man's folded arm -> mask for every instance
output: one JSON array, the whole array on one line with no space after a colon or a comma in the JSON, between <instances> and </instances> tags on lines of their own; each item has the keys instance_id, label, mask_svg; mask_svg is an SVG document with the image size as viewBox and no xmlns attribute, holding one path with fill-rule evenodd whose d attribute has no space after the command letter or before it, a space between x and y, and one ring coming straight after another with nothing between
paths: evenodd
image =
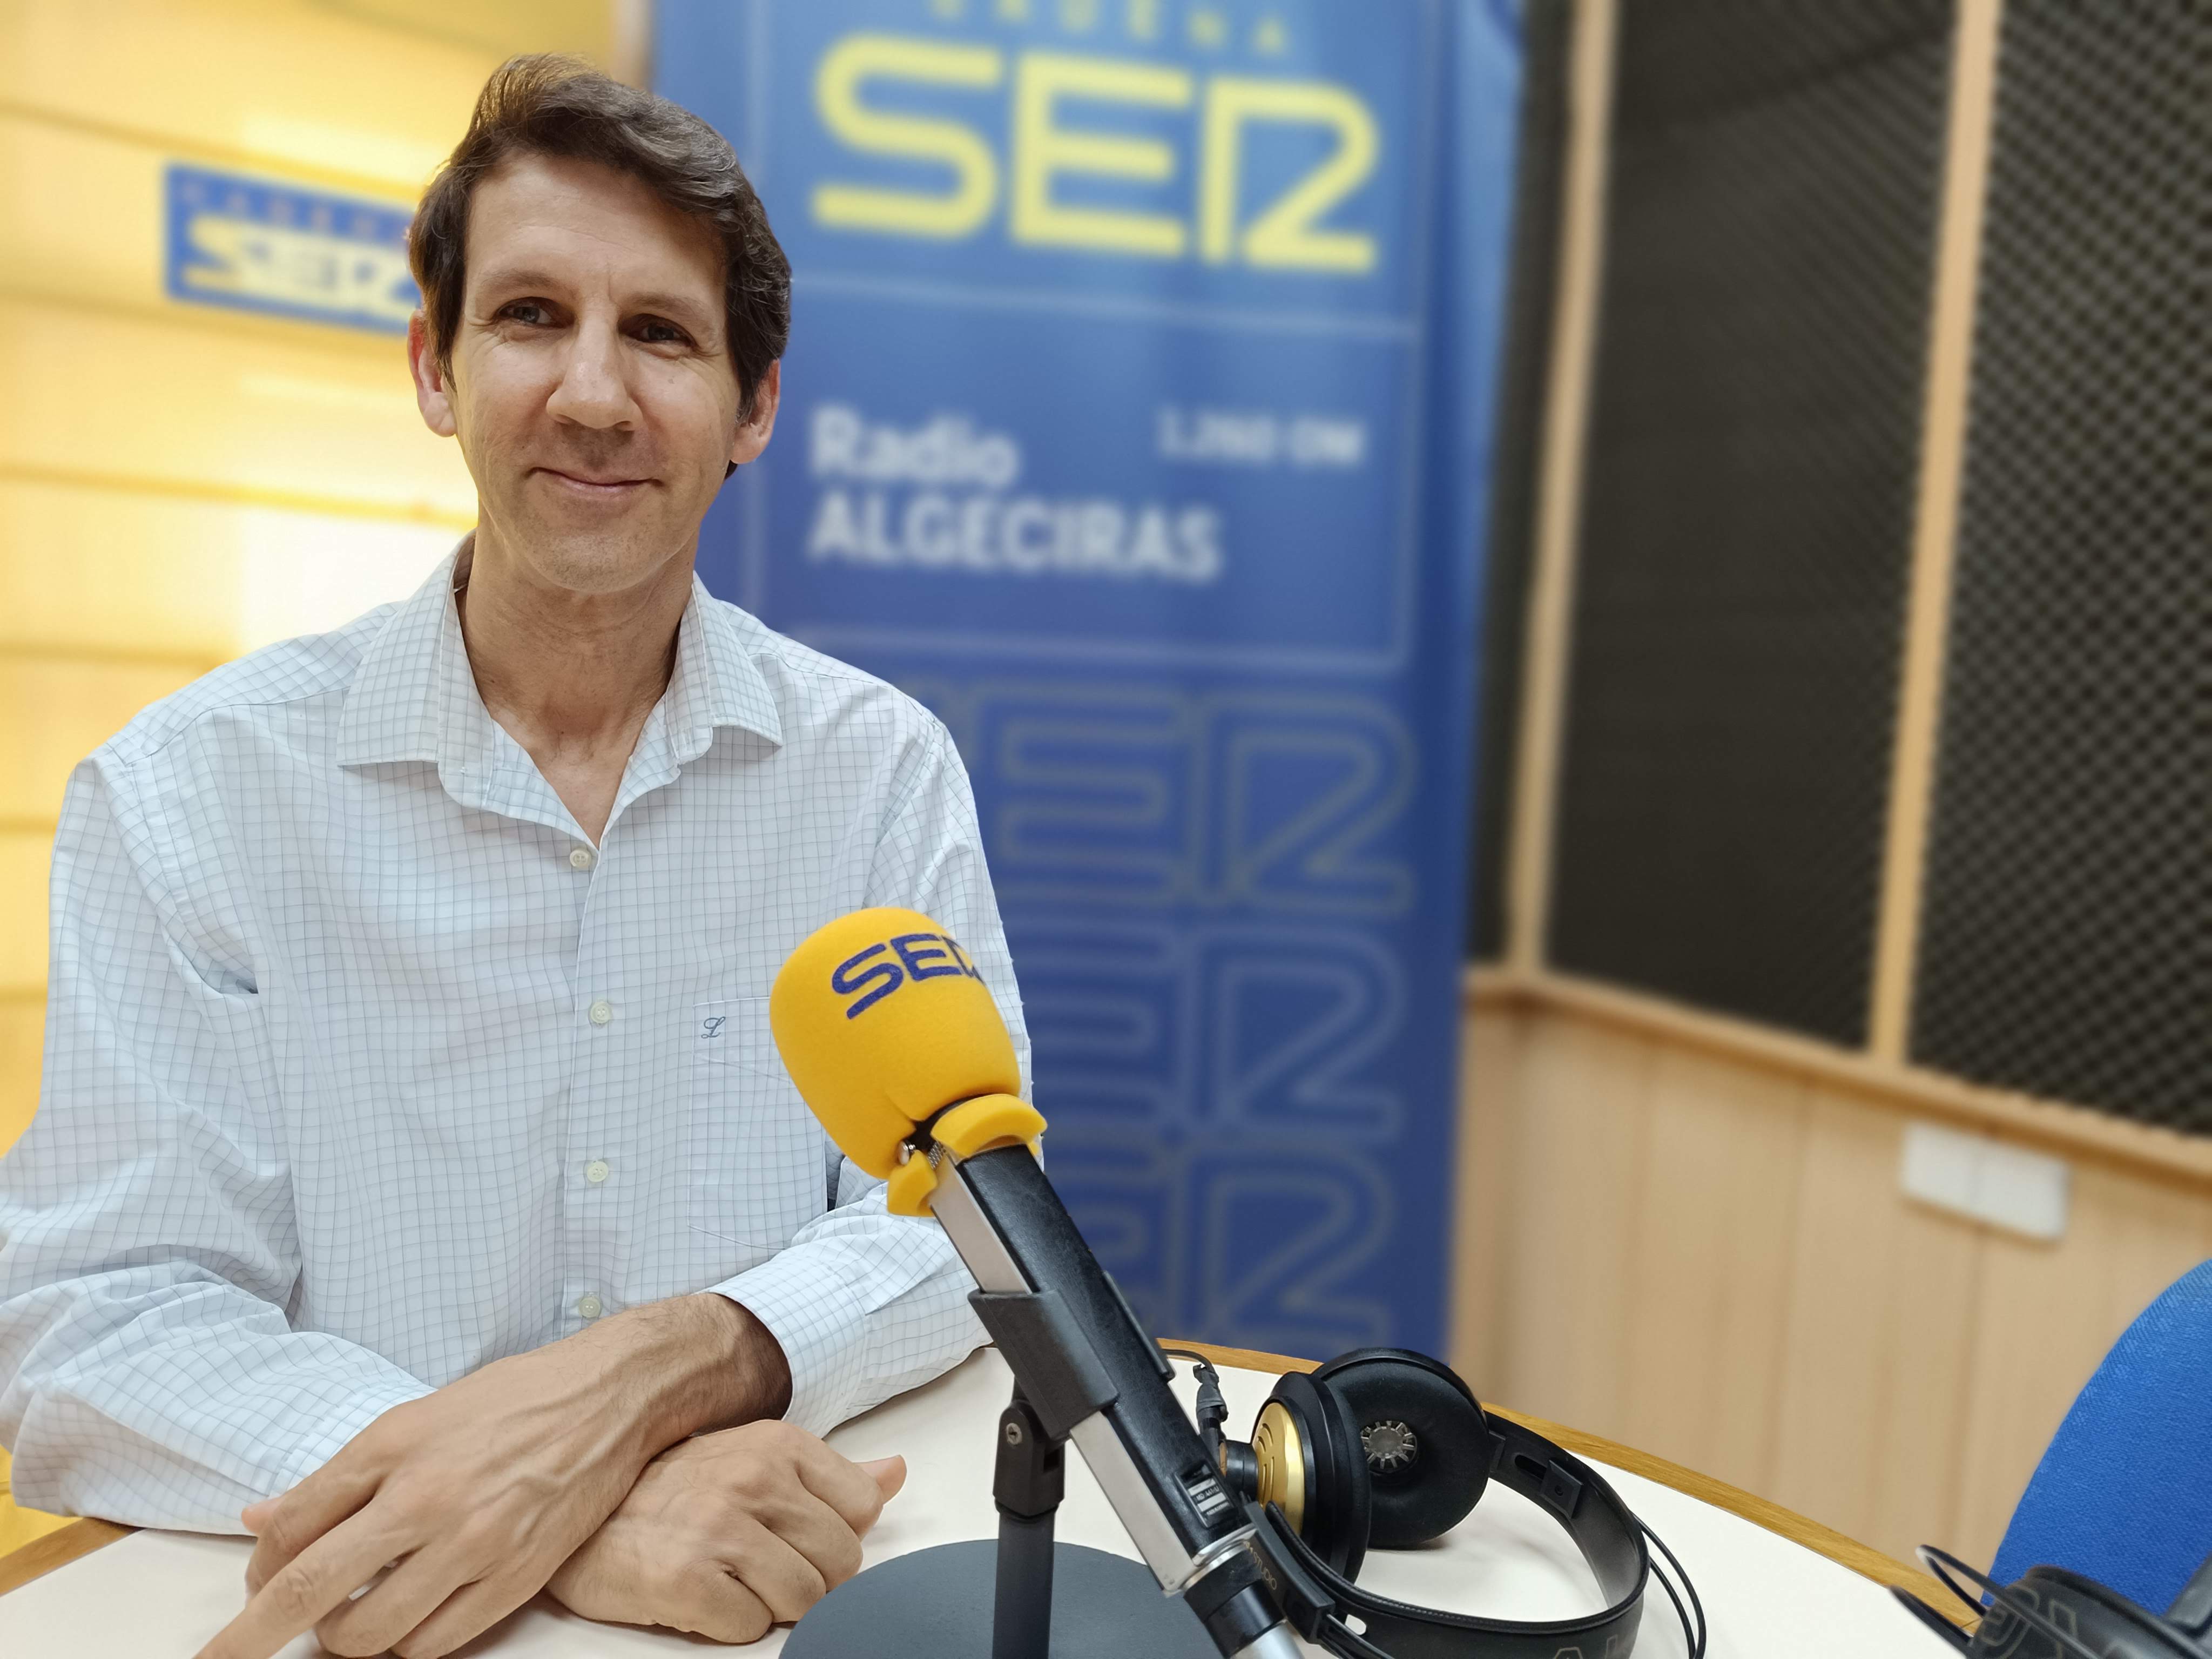
<instances>
[{"instance_id":1,"label":"man's folded arm","mask_svg":"<svg viewBox=\"0 0 2212 1659\"><path fill-rule=\"evenodd\" d=\"M158 845L132 807L128 770L106 750L73 778L57 837L45 1063L40 1107L28 1132L0 1164L0 1441L13 1449L15 1495L27 1505L141 1524L237 1532L239 1508L302 1480L384 1410L431 1390L370 1350L326 1334L291 1330L285 1314L301 1270L289 1170L270 1104L248 1085L254 988L240 967L212 959L198 942L183 944L159 873Z\"/></svg>"},{"instance_id":2,"label":"man's folded arm","mask_svg":"<svg viewBox=\"0 0 2212 1659\"><path fill-rule=\"evenodd\" d=\"M837 1207L805 1226L778 1256L714 1288L751 1310L784 1348L793 1378L788 1419L817 1432L944 1372L986 1340L966 1300L975 1284L939 1224L887 1213L884 1182L835 1158L832 1176ZM1028 1097L1031 1056L1018 988L987 866L968 776L947 732L934 717L926 717L916 740L900 758L887 810L867 854L866 902L916 908L945 925L981 972L1009 1028Z\"/></svg>"}]
</instances>

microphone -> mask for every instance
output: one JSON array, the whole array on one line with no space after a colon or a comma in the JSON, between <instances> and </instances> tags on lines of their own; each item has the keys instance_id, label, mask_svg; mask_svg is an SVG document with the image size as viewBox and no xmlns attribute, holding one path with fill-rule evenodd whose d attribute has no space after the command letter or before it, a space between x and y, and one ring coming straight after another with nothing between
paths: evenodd
<instances>
[{"instance_id":1,"label":"microphone","mask_svg":"<svg viewBox=\"0 0 2212 1659\"><path fill-rule=\"evenodd\" d=\"M888 1178L890 1210L938 1219L981 1288L973 1303L1046 1429L1074 1443L1164 1592L1183 1597L1224 1656L1294 1659L1302 1650L1272 1591L1279 1567L1261 1547L1249 1513L1224 1490L1200 1440L1169 1387L1173 1370L1095 1258L1044 1174L1036 1151L1045 1119L1018 1096L1020 1071L1003 1021L980 975L956 940L933 920L914 910L883 907L855 912L823 926L791 953L772 986L769 1013L777 1048L799 1091L844 1154L868 1174Z\"/></svg>"}]
</instances>

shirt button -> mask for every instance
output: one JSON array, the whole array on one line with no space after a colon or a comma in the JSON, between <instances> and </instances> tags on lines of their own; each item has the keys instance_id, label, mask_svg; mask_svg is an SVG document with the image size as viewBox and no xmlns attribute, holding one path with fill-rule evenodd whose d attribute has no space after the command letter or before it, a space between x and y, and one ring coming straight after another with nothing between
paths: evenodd
<instances>
[{"instance_id":1,"label":"shirt button","mask_svg":"<svg viewBox=\"0 0 2212 1659\"><path fill-rule=\"evenodd\" d=\"M598 1319L604 1310L604 1306L599 1296L587 1293L580 1299L576 1305L576 1310L580 1316L587 1320Z\"/></svg>"},{"instance_id":2,"label":"shirt button","mask_svg":"<svg viewBox=\"0 0 2212 1659\"><path fill-rule=\"evenodd\" d=\"M608 1164L603 1160L594 1159L586 1165L584 1172L586 1181L594 1184L604 1182L607 1178L610 1172Z\"/></svg>"},{"instance_id":3,"label":"shirt button","mask_svg":"<svg viewBox=\"0 0 2212 1659\"><path fill-rule=\"evenodd\" d=\"M592 1003L588 1010L588 1018L594 1025L604 1026L610 1023L613 1016L613 1010L611 1003L605 999L599 999Z\"/></svg>"},{"instance_id":4,"label":"shirt button","mask_svg":"<svg viewBox=\"0 0 2212 1659\"><path fill-rule=\"evenodd\" d=\"M591 849L578 846L571 851L568 860L572 869L580 872L590 870L595 862L595 856Z\"/></svg>"}]
</instances>

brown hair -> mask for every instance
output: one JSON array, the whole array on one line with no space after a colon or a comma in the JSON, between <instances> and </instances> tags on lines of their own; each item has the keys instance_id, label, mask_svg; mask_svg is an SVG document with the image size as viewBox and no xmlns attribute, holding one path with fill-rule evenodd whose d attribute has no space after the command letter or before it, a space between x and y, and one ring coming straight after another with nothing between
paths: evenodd
<instances>
[{"instance_id":1,"label":"brown hair","mask_svg":"<svg viewBox=\"0 0 2212 1659\"><path fill-rule=\"evenodd\" d=\"M587 160L641 179L661 202L710 226L722 247L727 343L741 393L741 418L750 417L759 382L784 351L789 331L790 267L732 147L706 122L675 103L616 81L575 58L540 53L511 59L493 74L480 94L467 131L434 179L416 210L408 237L409 255L437 360L448 368L460 312L471 197L477 184L511 155L529 154Z\"/></svg>"}]
</instances>

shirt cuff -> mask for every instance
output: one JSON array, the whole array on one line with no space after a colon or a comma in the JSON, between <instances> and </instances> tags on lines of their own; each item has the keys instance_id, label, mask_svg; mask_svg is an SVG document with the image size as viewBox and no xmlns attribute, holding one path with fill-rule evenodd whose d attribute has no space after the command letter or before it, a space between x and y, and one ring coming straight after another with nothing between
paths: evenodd
<instances>
[{"instance_id":1,"label":"shirt cuff","mask_svg":"<svg viewBox=\"0 0 2212 1659\"><path fill-rule=\"evenodd\" d=\"M709 1289L747 1309L761 1322L784 1352L791 1378L791 1396L783 1419L821 1436L848 1417L865 1379L867 1334L866 1305L835 1270L809 1259L804 1246L793 1249Z\"/></svg>"},{"instance_id":2,"label":"shirt cuff","mask_svg":"<svg viewBox=\"0 0 2212 1659\"><path fill-rule=\"evenodd\" d=\"M319 1470L357 1435L387 1410L436 1392L426 1383L395 1381L358 1390L349 1390L343 1399L315 1415L316 1430L288 1453L285 1483L268 1496L280 1495Z\"/></svg>"}]
</instances>

